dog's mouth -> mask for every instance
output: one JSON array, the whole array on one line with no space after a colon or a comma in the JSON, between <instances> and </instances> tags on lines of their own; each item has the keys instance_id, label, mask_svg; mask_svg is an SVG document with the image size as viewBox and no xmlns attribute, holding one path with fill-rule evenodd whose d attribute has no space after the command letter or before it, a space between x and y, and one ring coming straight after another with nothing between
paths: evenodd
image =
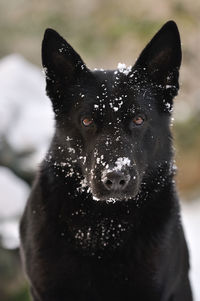
<instances>
[{"instance_id":1,"label":"dog's mouth","mask_svg":"<svg viewBox=\"0 0 200 301\"><path fill-rule=\"evenodd\" d=\"M108 192L104 190L94 189L91 188L90 191L94 200L97 201L101 201L110 202L114 203L118 201L127 201L134 198L137 194L139 189L127 189L127 190L122 192L118 191L114 192Z\"/></svg>"},{"instance_id":2,"label":"dog's mouth","mask_svg":"<svg viewBox=\"0 0 200 301\"><path fill-rule=\"evenodd\" d=\"M93 200L98 201L100 201L108 203L113 203L118 202L127 201L133 198L136 195L126 194L114 194L110 195L96 194L92 194Z\"/></svg>"}]
</instances>

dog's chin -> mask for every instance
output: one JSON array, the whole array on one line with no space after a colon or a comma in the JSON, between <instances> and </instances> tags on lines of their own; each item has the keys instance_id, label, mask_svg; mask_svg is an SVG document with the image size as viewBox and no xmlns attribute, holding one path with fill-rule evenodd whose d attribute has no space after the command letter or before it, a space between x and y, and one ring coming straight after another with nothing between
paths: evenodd
<instances>
[{"instance_id":1,"label":"dog's chin","mask_svg":"<svg viewBox=\"0 0 200 301\"><path fill-rule=\"evenodd\" d=\"M137 183L134 184L136 185L128 186L125 190L119 191L111 191L107 190L102 186L104 185L99 185L99 183L90 182L89 189L92 196L95 201L108 202L112 202L114 203L118 201L120 202L125 201L127 201L136 197L139 192L139 182Z\"/></svg>"},{"instance_id":2,"label":"dog's chin","mask_svg":"<svg viewBox=\"0 0 200 301\"><path fill-rule=\"evenodd\" d=\"M96 192L92 192L93 199L96 201L106 202L113 203L118 202L127 201L134 198L137 194L136 190L135 192L119 193L108 193Z\"/></svg>"}]
</instances>

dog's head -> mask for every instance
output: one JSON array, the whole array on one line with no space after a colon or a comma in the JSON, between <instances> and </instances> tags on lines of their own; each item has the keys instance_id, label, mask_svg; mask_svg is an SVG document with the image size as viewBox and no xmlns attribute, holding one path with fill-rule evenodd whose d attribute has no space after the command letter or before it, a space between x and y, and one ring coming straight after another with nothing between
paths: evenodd
<instances>
[{"instance_id":1,"label":"dog's head","mask_svg":"<svg viewBox=\"0 0 200 301\"><path fill-rule=\"evenodd\" d=\"M133 67L127 67L120 63L117 70L111 71L90 71L81 58L74 50L58 33L51 29L46 30L42 47L42 56L43 64L46 75L47 93L52 102L56 121L56 132L52 150L54 157L59 158L59 163L68 176L73 175L74 166L79 167L77 176L87 181L82 180L82 184L88 186L94 197L101 200L112 200L134 198L138 193L143 182L144 185L149 172L160 168L171 161L171 136L169 128L173 97L177 94L179 86L178 81L179 69L181 62L181 50L179 33L176 24L172 21L168 21L144 49Z\"/></svg>"}]
</instances>

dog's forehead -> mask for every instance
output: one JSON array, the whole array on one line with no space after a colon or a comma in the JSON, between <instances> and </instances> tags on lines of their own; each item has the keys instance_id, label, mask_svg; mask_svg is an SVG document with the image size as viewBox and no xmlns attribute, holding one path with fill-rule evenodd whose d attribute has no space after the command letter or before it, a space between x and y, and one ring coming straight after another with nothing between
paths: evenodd
<instances>
[{"instance_id":1,"label":"dog's forehead","mask_svg":"<svg viewBox=\"0 0 200 301\"><path fill-rule=\"evenodd\" d=\"M124 108L127 112L127 110L145 109L149 107L149 106L153 106L151 89L146 81L146 83L138 81L137 71L136 73L127 74L129 72L121 72L118 70L103 70L99 71L94 71L94 77L95 79L91 86L88 86L88 89L82 93L79 94L83 101L81 101L83 107L87 107L88 109L99 113L104 115L105 114L116 113L112 115L119 115L120 113L124 113Z\"/></svg>"},{"instance_id":2,"label":"dog's forehead","mask_svg":"<svg viewBox=\"0 0 200 301\"><path fill-rule=\"evenodd\" d=\"M110 71L105 71L95 72L96 78L97 87L97 91L96 100L93 107L98 109L98 106L103 108L107 111L111 111L115 112L119 111L122 106L124 102L128 97L127 84L127 80L126 78L122 78L116 69L116 71L112 71L108 70Z\"/></svg>"}]
</instances>

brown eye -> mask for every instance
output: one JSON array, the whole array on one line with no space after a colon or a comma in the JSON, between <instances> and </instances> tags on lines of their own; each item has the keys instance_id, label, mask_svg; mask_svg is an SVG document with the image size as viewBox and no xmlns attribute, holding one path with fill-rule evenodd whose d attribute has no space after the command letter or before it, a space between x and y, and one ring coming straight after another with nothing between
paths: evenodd
<instances>
[{"instance_id":1,"label":"brown eye","mask_svg":"<svg viewBox=\"0 0 200 301\"><path fill-rule=\"evenodd\" d=\"M86 127L90 126L93 122L93 120L88 118L84 118L82 121L82 124Z\"/></svg>"},{"instance_id":2,"label":"brown eye","mask_svg":"<svg viewBox=\"0 0 200 301\"><path fill-rule=\"evenodd\" d=\"M142 125L144 121L144 118L142 116L138 115L134 117L133 120L134 124L137 125Z\"/></svg>"}]
</instances>

